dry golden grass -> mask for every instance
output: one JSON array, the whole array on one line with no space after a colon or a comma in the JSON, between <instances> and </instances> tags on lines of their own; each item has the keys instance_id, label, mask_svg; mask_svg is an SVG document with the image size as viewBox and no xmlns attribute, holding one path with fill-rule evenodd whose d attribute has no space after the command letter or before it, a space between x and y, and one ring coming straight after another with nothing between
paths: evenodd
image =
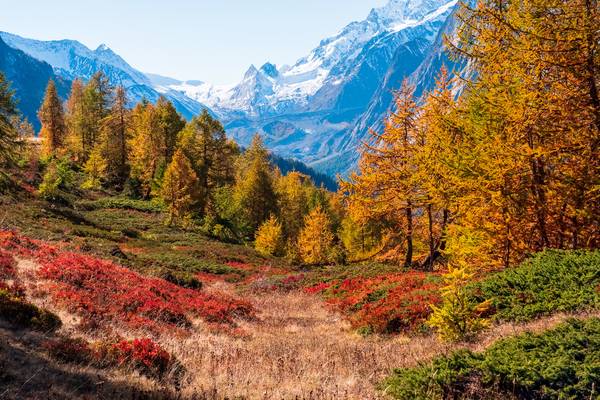
<instances>
[{"instance_id":1,"label":"dry golden grass","mask_svg":"<svg viewBox=\"0 0 600 400\"><path fill-rule=\"evenodd\" d=\"M187 369L182 385L181 398L212 399L377 399L386 398L375 386L395 368L413 366L462 347L480 352L498 339L528 331L536 332L552 328L572 315L561 314L524 324L504 324L496 326L473 342L449 345L440 342L433 336L408 337L400 336L376 336L362 337L351 331L349 325L338 315L325 308L319 297L299 292L246 293L244 298L252 303L260 313L256 321L240 321L239 325L245 334L241 336L213 333L201 323L191 336L184 338L165 335L156 340L176 356ZM70 335L78 334L75 319L61 311L61 317ZM216 283L203 290L235 293L235 286L224 283ZM23 279L27 279L36 268L30 262L21 260L19 264ZM53 308L43 299L32 299L39 305ZM133 333L115 327L122 335L136 337ZM600 316L597 312L579 316Z\"/></svg>"},{"instance_id":2,"label":"dry golden grass","mask_svg":"<svg viewBox=\"0 0 600 400\"><path fill-rule=\"evenodd\" d=\"M450 345L441 343L433 336L411 337L362 337L350 331L348 325L337 315L330 312L313 296L300 292L253 295L249 298L261 312L260 321L243 323L242 327L250 336L245 339L236 339L229 336L199 333L183 341L173 341L165 343L189 369L184 394L200 393L214 399L237 398L266 399L376 399L385 397L374 388L393 368L411 366L461 347L482 350L498 339L528 330L539 331L550 328L565 320L568 315L558 315L524 325L506 324L495 327L475 342Z\"/></svg>"}]
</instances>

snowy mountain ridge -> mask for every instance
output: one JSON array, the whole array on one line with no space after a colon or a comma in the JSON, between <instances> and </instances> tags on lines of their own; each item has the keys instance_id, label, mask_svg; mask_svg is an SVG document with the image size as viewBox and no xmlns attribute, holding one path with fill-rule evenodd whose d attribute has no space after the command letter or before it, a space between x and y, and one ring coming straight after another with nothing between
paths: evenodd
<instances>
[{"instance_id":1,"label":"snowy mountain ridge","mask_svg":"<svg viewBox=\"0 0 600 400\"><path fill-rule=\"evenodd\" d=\"M424 24L439 17L455 6L458 0L391 0L386 6L372 10L365 21L351 23L335 36L325 39L307 56L300 59L292 67L284 66L278 70L276 66L268 62L259 69L252 65L245 74L241 82L236 85L219 86L208 83L194 84L179 82L165 87L179 91L196 100L207 105L221 115L231 112L244 112L250 116L255 117L265 113L275 113L283 111L302 111L310 102L311 97L327 84L334 86L341 85L344 79L340 65L351 65L361 53L367 43L377 36L387 33L395 33Z\"/></svg>"},{"instance_id":2,"label":"snowy mountain ridge","mask_svg":"<svg viewBox=\"0 0 600 400\"><path fill-rule=\"evenodd\" d=\"M188 118L200 112L206 106L178 92L167 88L158 90L154 86L148 76L132 67L121 57L111 50L107 45L103 44L92 50L76 40L63 40L43 41L25 38L6 32L0 32L0 37L10 47L21 50L30 56L51 65L57 75L69 80L79 78L88 81L97 71L103 71L112 85L122 85L128 89L129 100L134 103L144 99L155 102L161 94L171 100L182 114Z\"/></svg>"},{"instance_id":3,"label":"snowy mountain ridge","mask_svg":"<svg viewBox=\"0 0 600 400\"><path fill-rule=\"evenodd\" d=\"M373 9L364 20L350 23L334 36L322 40L318 46L291 66L276 66L268 61L259 68L252 64L237 84L221 86L198 80L185 81L138 71L104 44L93 50L74 40L44 41L26 39L12 34L0 32L0 36L8 45L52 66L55 74L68 80L76 78L88 79L98 71L104 72L113 85L121 84L126 87L132 103L144 99L154 102L163 94L188 120L206 107L221 120L230 136L243 145L248 145L253 135L259 132L269 148L282 157L297 159L324 173L345 175L356 166L357 148L370 129L379 129L392 104L392 93L399 88L403 79L409 78L418 85L420 91L429 89L441 64L449 62L444 55L441 33L444 29L451 33L457 0L390 0L385 6Z\"/></svg>"}]
</instances>

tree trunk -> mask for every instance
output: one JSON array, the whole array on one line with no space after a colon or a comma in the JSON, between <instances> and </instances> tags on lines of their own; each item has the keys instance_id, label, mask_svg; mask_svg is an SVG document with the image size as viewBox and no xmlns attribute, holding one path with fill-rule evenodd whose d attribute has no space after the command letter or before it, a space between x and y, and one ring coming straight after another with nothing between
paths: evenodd
<instances>
[{"instance_id":1,"label":"tree trunk","mask_svg":"<svg viewBox=\"0 0 600 400\"><path fill-rule=\"evenodd\" d=\"M428 221L429 241L429 256L427 260L426 259L427 264L423 266L429 271L432 271L435 257L434 255L435 251L435 246L433 234L433 217L432 206L430 202L427 206Z\"/></svg>"},{"instance_id":2,"label":"tree trunk","mask_svg":"<svg viewBox=\"0 0 600 400\"><path fill-rule=\"evenodd\" d=\"M597 21L594 21L593 12L593 8L598 7L592 5L592 0L586 0L585 2L587 22L586 27L587 30L586 35L586 40L588 49L587 58L588 82L590 99L594 114L594 122L596 129L600 131L600 98L596 81L596 71L599 67L595 65L595 52L599 44L595 42L593 33L597 28ZM599 142L596 139L596 144Z\"/></svg>"},{"instance_id":3,"label":"tree trunk","mask_svg":"<svg viewBox=\"0 0 600 400\"><path fill-rule=\"evenodd\" d=\"M542 250L550 246L550 242L546 225L547 216L546 207L546 192L544 187L545 183L545 173L543 161L538 158L531 158L531 165L533 178L532 181L532 189L535 200L536 216L538 229L540 237L540 245L538 250Z\"/></svg>"},{"instance_id":4,"label":"tree trunk","mask_svg":"<svg viewBox=\"0 0 600 400\"><path fill-rule=\"evenodd\" d=\"M409 207L406 208L407 231L406 236L407 234L406 242L407 240L406 256L404 265L406 269L412 267L413 247L413 230L412 209L409 202Z\"/></svg>"}]
</instances>

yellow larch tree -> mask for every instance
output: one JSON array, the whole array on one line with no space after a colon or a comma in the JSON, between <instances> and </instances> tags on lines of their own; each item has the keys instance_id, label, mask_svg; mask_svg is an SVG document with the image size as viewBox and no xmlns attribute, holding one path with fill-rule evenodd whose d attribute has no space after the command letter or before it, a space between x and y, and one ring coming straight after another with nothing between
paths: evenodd
<instances>
[{"instance_id":1,"label":"yellow larch tree","mask_svg":"<svg viewBox=\"0 0 600 400\"><path fill-rule=\"evenodd\" d=\"M261 224L256 233L255 244L255 249L261 254L267 256L281 255L284 246L282 225L273 214L269 219L262 224Z\"/></svg>"},{"instance_id":2,"label":"yellow larch tree","mask_svg":"<svg viewBox=\"0 0 600 400\"><path fill-rule=\"evenodd\" d=\"M395 97L395 110L387 122L383 133L371 132L372 142L363 144L358 173L353 173L348 181L342 182L341 190L347 193L351 212L355 213L358 221L370 219L392 219L396 224L396 230L402 233L404 245L403 266L408 267L413 266L414 212L418 205L417 187L414 180L415 166L414 161L417 130L418 107L413 97L414 88L405 81Z\"/></svg>"},{"instance_id":3,"label":"yellow larch tree","mask_svg":"<svg viewBox=\"0 0 600 400\"><path fill-rule=\"evenodd\" d=\"M161 190L161 197L167 208L167 224L173 224L188 225L191 220L194 202L197 195L198 187L198 178L192 167L191 163L182 150L178 149L173 156L172 161L166 169Z\"/></svg>"},{"instance_id":4,"label":"yellow larch tree","mask_svg":"<svg viewBox=\"0 0 600 400\"><path fill-rule=\"evenodd\" d=\"M332 261L332 256L331 252L334 244L334 235L331 229L331 224L328 216L320 206L310 212L304 219L304 226L298 238L298 247L301 259L305 264L312 265L322 265Z\"/></svg>"},{"instance_id":5,"label":"yellow larch tree","mask_svg":"<svg viewBox=\"0 0 600 400\"><path fill-rule=\"evenodd\" d=\"M66 133L66 127L63 107L58 95L54 81L50 80L47 86L44 99L39 111L38 116L42 126L40 133L42 140L42 154L47 157L55 155L64 149Z\"/></svg>"}]
</instances>

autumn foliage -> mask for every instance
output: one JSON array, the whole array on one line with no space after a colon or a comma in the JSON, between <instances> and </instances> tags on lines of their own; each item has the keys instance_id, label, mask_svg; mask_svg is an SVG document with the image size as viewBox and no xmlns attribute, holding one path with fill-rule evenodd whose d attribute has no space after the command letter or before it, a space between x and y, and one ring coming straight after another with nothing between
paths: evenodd
<instances>
[{"instance_id":1,"label":"autumn foliage","mask_svg":"<svg viewBox=\"0 0 600 400\"><path fill-rule=\"evenodd\" d=\"M306 216L304 220L305 222L304 227L300 233L298 240L298 247L303 262L310 265L326 264L332 260L332 250L334 238L329 219L327 215L321 207L317 207Z\"/></svg>"},{"instance_id":2,"label":"autumn foliage","mask_svg":"<svg viewBox=\"0 0 600 400\"><path fill-rule=\"evenodd\" d=\"M393 333L402 332L413 332L422 328L432 311L431 304L437 304L441 301L440 294L441 283L438 275L415 271L379 275L371 278L358 277L322 282L304 289L308 293L320 293L326 298L327 303L347 316L353 327L364 332Z\"/></svg>"},{"instance_id":3,"label":"autumn foliage","mask_svg":"<svg viewBox=\"0 0 600 400\"><path fill-rule=\"evenodd\" d=\"M259 253L267 256L280 255L283 248L283 237L282 226L273 215L260 226L256 233L255 248Z\"/></svg>"},{"instance_id":4,"label":"autumn foliage","mask_svg":"<svg viewBox=\"0 0 600 400\"><path fill-rule=\"evenodd\" d=\"M171 370L179 367L177 360L168 352L150 338L140 338L129 340L106 341L90 343L80 338L72 338L61 337L43 342L43 348L53 357L63 362L92 365L99 368L118 367L132 369L146 376L154 378L162 378Z\"/></svg>"},{"instance_id":5,"label":"autumn foliage","mask_svg":"<svg viewBox=\"0 0 600 400\"><path fill-rule=\"evenodd\" d=\"M156 332L165 332L174 328L186 329L190 327L192 318L200 318L209 323L233 324L236 317L253 317L254 311L250 304L224 295L207 294L196 290L183 288L161 279L146 277L113 263L88 256L65 251L10 233L3 233L0 239L0 246L11 251L36 259L41 265L38 275L41 280L40 289L46 289L56 304L82 317L84 323L92 327L110 323L119 322L131 328Z\"/></svg>"}]
</instances>

